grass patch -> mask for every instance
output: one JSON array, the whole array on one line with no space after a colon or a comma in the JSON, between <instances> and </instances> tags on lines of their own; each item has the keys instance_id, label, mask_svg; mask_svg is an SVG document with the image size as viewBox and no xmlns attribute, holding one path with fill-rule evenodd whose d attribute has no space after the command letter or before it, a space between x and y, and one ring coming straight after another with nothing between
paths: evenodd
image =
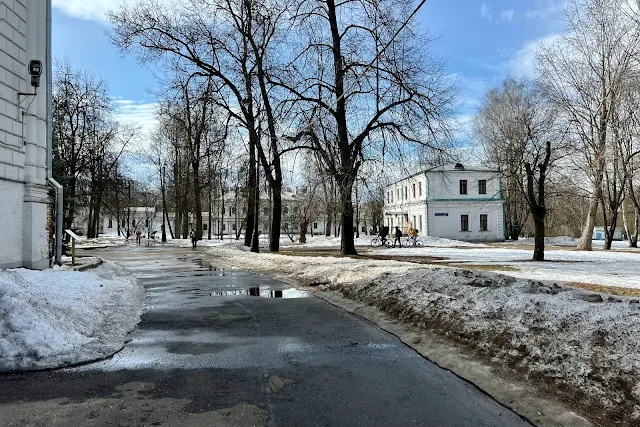
<instances>
[{"instance_id":1,"label":"grass patch","mask_svg":"<svg viewBox=\"0 0 640 427\"><path fill-rule=\"evenodd\" d=\"M640 289L628 288L613 286L607 286L595 284L579 282L563 282L567 285L573 287L580 288L595 292L612 295L628 297L640 297Z\"/></svg>"}]
</instances>

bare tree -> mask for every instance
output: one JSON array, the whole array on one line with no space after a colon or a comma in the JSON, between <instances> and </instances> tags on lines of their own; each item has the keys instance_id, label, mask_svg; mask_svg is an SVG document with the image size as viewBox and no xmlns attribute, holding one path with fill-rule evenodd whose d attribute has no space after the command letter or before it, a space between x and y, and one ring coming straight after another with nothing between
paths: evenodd
<instances>
[{"instance_id":1,"label":"bare tree","mask_svg":"<svg viewBox=\"0 0 640 427\"><path fill-rule=\"evenodd\" d=\"M293 22L301 29L296 34L299 46L291 50L291 58L286 67L270 77L273 84L286 91L297 118L298 133L291 139L308 141L310 148L318 152L326 169L334 178L339 192L341 212L341 253L355 254L353 226L354 218L353 193L355 180L364 161L376 150L379 156L394 144L401 151L406 142L436 146L441 135L447 131L447 117L453 101L452 85L446 80L441 61L434 58L429 51L430 40L417 32L410 21L417 8L412 7L414 2L374 1L361 0L345 2L304 0L300 2Z\"/></svg>"},{"instance_id":2,"label":"bare tree","mask_svg":"<svg viewBox=\"0 0 640 427\"><path fill-rule=\"evenodd\" d=\"M582 154L581 166L591 182L593 196L578 248L584 250L592 250L591 241L599 204L604 202L603 188L607 167L609 147L616 106L620 99L619 95L635 71L634 60L637 56L640 40L640 30L628 13L630 4L628 0L572 0L567 7L565 15L567 25L565 33L559 40L540 48L537 62L544 90L568 124L578 152ZM616 204L618 197L612 194Z\"/></svg>"},{"instance_id":3,"label":"bare tree","mask_svg":"<svg viewBox=\"0 0 640 427\"><path fill-rule=\"evenodd\" d=\"M534 222L535 232L535 241L533 259L537 261L544 260L545 221L547 213L545 191L549 167L563 146L563 135L557 132L555 113L532 82L525 80L506 79L500 87L489 90L475 120L475 126L489 162L502 170L504 177L518 189L516 194L511 193L510 197L524 197ZM552 160L552 150L555 155Z\"/></svg>"}]
</instances>

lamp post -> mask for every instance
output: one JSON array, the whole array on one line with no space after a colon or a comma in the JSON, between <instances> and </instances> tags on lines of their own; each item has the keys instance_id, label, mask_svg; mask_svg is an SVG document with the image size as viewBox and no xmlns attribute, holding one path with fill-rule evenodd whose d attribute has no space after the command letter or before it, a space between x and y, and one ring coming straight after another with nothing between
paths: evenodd
<instances>
[{"instance_id":1,"label":"lamp post","mask_svg":"<svg viewBox=\"0 0 640 427\"><path fill-rule=\"evenodd\" d=\"M163 202L162 200L163 208L162 206L163 214L162 212L161 242L165 244L167 240L166 233L165 221L166 211L165 186L165 175L167 163L163 163L161 171L161 186L162 194Z\"/></svg>"}]
</instances>

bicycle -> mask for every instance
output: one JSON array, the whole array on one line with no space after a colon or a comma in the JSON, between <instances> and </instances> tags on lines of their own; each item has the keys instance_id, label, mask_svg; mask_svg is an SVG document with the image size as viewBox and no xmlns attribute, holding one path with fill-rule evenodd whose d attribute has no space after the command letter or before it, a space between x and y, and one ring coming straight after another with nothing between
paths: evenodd
<instances>
[{"instance_id":1,"label":"bicycle","mask_svg":"<svg viewBox=\"0 0 640 427\"><path fill-rule=\"evenodd\" d=\"M378 247L383 246L388 248L391 247L391 243L389 239L378 237L374 237L371 241L371 245L374 247Z\"/></svg>"},{"instance_id":2,"label":"bicycle","mask_svg":"<svg viewBox=\"0 0 640 427\"><path fill-rule=\"evenodd\" d=\"M420 247L424 246L424 244L421 240L416 237L414 238L410 237L406 237L402 242L403 246L405 246L410 247L408 246Z\"/></svg>"}]
</instances>

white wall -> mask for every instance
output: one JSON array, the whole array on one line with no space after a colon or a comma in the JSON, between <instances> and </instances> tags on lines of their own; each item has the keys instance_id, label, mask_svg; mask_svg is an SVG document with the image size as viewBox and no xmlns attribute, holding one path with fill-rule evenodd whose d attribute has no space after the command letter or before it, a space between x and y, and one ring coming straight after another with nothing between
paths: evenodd
<instances>
[{"instance_id":1,"label":"white wall","mask_svg":"<svg viewBox=\"0 0 640 427\"><path fill-rule=\"evenodd\" d=\"M459 200L466 200L489 199L500 196L500 181L498 177L494 172L486 171L475 171L471 170L457 171L449 171L443 172L428 172L429 186L429 200L434 201L443 199L448 200L454 199ZM467 180L467 194L460 194L460 180ZM486 194L479 194L479 180L486 180Z\"/></svg>"},{"instance_id":2,"label":"white wall","mask_svg":"<svg viewBox=\"0 0 640 427\"><path fill-rule=\"evenodd\" d=\"M489 241L504 240L504 233L503 210L501 201L496 201L492 202L434 202L429 204L429 235L467 241ZM480 215L486 214L488 222L488 231L480 231ZM461 231L461 215L467 215L468 219L469 231Z\"/></svg>"},{"instance_id":3,"label":"white wall","mask_svg":"<svg viewBox=\"0 0 640 427\"><path fill-rule=\"evenodd\" d=\"M48 255L48 243L46 229L49 199L46 184L46 110L47 100L45 70L43 71L37 96L22 97L18 104L18 92L33 92L27 67L29 60L34 59L40 60L46 67L46 1L2 0L0 4L0 199L2 203L0 210L0 226L9 237L0 253L0 267L23 266L30 268L47 268L49 264Z\"/></svg>"}]
</instances>

